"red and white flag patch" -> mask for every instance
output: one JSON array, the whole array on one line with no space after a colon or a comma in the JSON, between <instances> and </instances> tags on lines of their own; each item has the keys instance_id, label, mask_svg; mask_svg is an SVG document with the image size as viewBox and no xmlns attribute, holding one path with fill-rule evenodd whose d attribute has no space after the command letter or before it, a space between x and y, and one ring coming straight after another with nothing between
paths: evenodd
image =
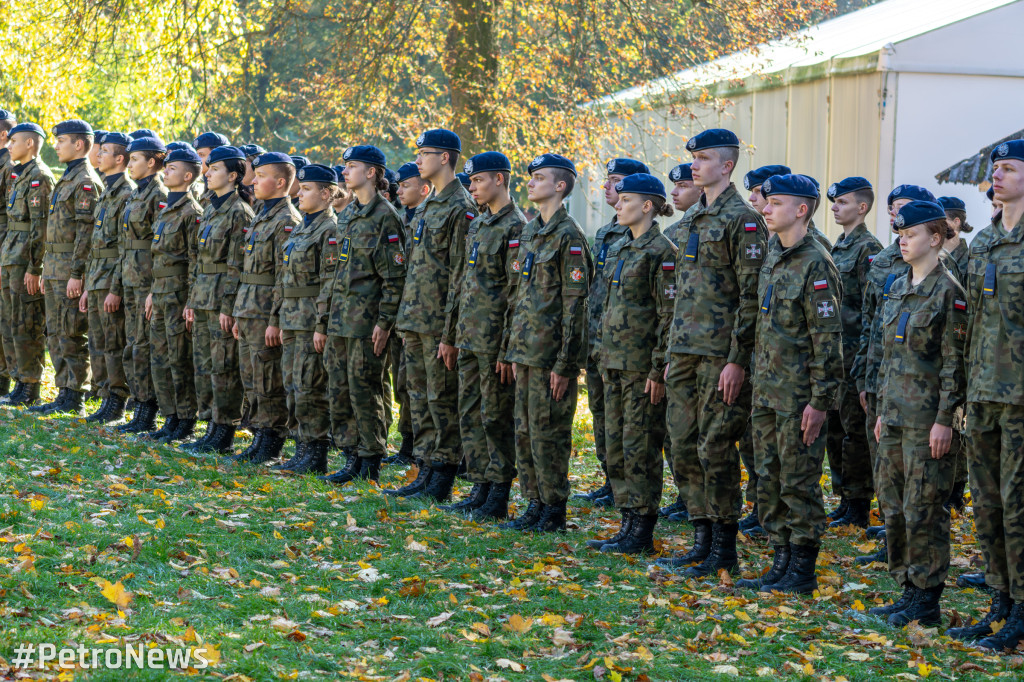
<instances>
[{"instance_id":1,"label":"red and white flag patch","mask_svg":"<svg viewBox=\"0 0 1024 682\"><path fill-rule=\"evenodd\" d=\"M570 255L582 255L582 247L580 246L570 246Z\"/></svg>"},{"instance_id":2,"label":"red and white flag patch","mask_svg":"<svg viewBox=\"0 0 1024 682\"><path fill-rule=\"evenodd\" d=\"M954 302L954 308L959 311L967 311L967 305L966 301L955 299Z\"/></svg>"},{"instance_id":3,"label":"red and white flag patch","mask_svg":"<svg viewBox=\"0 0 1024 682\"><path fill-rule=\"evenodd\" d=\"M399 240L399 236L396 234L390 234L388 238L388 242L391 243L397 243Z\"/></svg>"},{"instance_id":4,"label":"red and white flag patch","mask_svg":"<svg viewBox=\"0 0 1024 682\"><path fill-rule=\"evenodd\" d=\"M662 271L674 271L675 267L675 262L670 261L662 263Z\"/></svg>"},{"instance_id":5,"label":"red and white flag patch","mask_svg":"<svg viewBox=\"0 0 1024 682\"><path fill-rule=\"evenodd\" d=\"M508 240L508 248L518 248L520 244L520 240L518 239Z\"/></svg>"},{"instance_id":6,"label":"red and white flag patch","mask_svg":"<svg viewBox=\"0 0 1024 682\"><path fill-rule=\"evenodd\" d=\"M158 202L157 207L158 205L158 209L162 210L166 208L168 203L164 202Z\"/></svg>"},{"instance_id":7,"label":"red and white flag patch","mask_svg":"<svg viewBox=\"0 0 1024 682\"><path fill-rule=\"evenodd\" d=\"M813 283L814 290L822 290L828 288L828 284L827 280L818 280Z\"/></svg>"},{"instance_id":8,"label":"red and white flag patch","mask_svg":"<svg viewBox=\"0 0 1024 682\"><path fill-rule=\"evenodd\" d=\"M472 220L476 217L474 213L470 212L465 212L465 216L468 220Z\"/></svg>"},{"instance_id":9,"label":"red and white flag patch","mask_svg":"<svg viewBox=\"0 0 1024 682\"><path fill-rule=\"evenodd\" d=\"M334 237L329 237L328 240L328 244L332 246L338 245L337 244L337 239Z\"/></svg>"},{"instance_id":10,"label":"red and white flag patch","mask_svg":"<svg viewBox=\"0 0 1024 682\"><path fill-rule=\"evenodd\" d=\"M83 190L87 192L91 192L94 190L93 189L92 185L88 184L84 184L82 187Z\"/></svg>"},{"instance_id":11,"label":"red and white flag patch","mask_svg":"<svg viewBox=\"0 0 1024 682\"><path fill-rule=\"evenodd\" d=\"M750 232L757 231L757 224L753 222L748 222L750 223L745 223L744 228L746 232Z\"/></svg>"},{"instance_id":12,"label":"red and white flag patch","mask_svg":"<svg viewBox=\"0 0 1024 682\"><path fill-rule=\"evenodd\" d=\"M36 180L31 182L30 185L32 188L36 188L40 186L40 181ZM18 176L12 176L15 178Z\"/></svg>"}]
</instances>

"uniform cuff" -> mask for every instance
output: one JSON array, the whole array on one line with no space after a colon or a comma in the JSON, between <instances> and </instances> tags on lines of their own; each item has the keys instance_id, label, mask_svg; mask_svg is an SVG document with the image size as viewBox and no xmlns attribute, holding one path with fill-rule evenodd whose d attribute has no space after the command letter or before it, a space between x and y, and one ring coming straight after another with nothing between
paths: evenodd
<instances>
[{"instance_id":1,"label":"uniform cuff","mask_svg":"<svg viewBox=\"0 0 1024 682\"><path fill-rule=\"evenodd\" d=\"M569 363L561 361L557 361L552 369L554 373L566 378L573 378L574 374L578 372L578 367L574 368L570 367Z\"/></svg>"},{"instance_id":2,"label":"uniform cuff","mask_svg":"<svg viewBox=\"0 0 1024 682\"><path fill-rule=\"evenodd\" d=\"M810 399L809 404L816 410L825 412L833 408L834 403L834 399L825 398L823 397L815 396Z\"/></svg>"},{"instance_id":3,"label":"uniform cuff","mask_svg":"<svg viewBox=\"0 0 1024 682\"><path fill-rule=\"evenodd\" d=\"M953 415L951 412L944 410L938 410L935 420L935 423L943 426L952 427L953 419Z\"/></svg>"}]
</instances>

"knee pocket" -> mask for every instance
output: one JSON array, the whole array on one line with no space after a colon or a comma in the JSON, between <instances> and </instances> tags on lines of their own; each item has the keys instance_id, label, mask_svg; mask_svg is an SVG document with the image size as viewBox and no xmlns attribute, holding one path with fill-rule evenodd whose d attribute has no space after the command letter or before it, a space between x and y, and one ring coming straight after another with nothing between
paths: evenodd
<instances>
[{"instance_id":1,"label":"knee pocket","mask_svg":"<svg viewBox=\"0 0 1024 682\"><path fill-rule=\"evenodd\" d=\"M281 375L281 366L282 348L278 347L260 349L255 355L256 361L253 368L254 378L254 386L257 394L266 395L272 393L282 380Z\"/></svg>"},{"instance_id":2,"label":"knee pocket","mask_svg":"<svg viewBox=\"0 0 1024 682\"><path fill-rule=\"evenodd\" d=\"M321 355L315 352L312 343L304 344L301 352L301 356L299 372L299 385L302 390L309 390L318 389L322 388L325 381L325 372Z\"/></svg>"}]
</instances>

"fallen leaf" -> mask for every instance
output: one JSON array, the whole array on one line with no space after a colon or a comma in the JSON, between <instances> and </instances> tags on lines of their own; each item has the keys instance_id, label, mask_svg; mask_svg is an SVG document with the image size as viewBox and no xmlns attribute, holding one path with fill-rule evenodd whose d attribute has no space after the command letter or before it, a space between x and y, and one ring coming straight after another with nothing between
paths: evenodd
<instances>
[{"instance_id":1,"label":"fallen leaf","mask_svg":"<svg viewBox=\"0 0 1024 682\"><path fill-rule=\"evenodd\" d=\"M450 619L454 614L451 612L446 611L438 615L427 620L427 627L436 627L440 625Z\"/></svg>"},{"instance_id":2,"label":"fallen leaf","mask_svg":"<svg viewBox=\"0 0 1024 682\"><path fill-rule=\"evenodd\" d=\"M515 672L523 672L527 668L521 664L506 658L498 658L495 662L498 667L505 669L510 669Z\"/></svg>"},{"instance_id":3,"label":"fallen leaf","mask_svg":"<svg viewBox=\"0 0 1024 682\"><path fill-rule=\"evenodd\" d=\"M531 629L533 623L533 619L525 619L518 614L513 614L508 620L506 627L516 633L522 634Z\"/></svg>"},{"instance_id":4,"label":"fallen leaf","mask_svg":"<svg viewBox=\"0 0 1024 682\"><path fill-rule=\"evenodd\" d=\"M711 672L715 674L720 674L732 676L739 676L739 671L737 667L732 665L717 665L712 668Z\"/></svg>"}]
</instances>

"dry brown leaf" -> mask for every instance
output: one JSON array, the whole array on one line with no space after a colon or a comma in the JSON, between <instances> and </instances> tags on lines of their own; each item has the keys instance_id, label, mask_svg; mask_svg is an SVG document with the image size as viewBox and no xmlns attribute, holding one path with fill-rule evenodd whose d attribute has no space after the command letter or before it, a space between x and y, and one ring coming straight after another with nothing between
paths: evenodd
<instances>
[{"instance_id":1,"label":"dry brown leaf","mask_svg":"<svg viewBox=\"0 0 1024 682\"><path fill-rule=\"evenodd\" d=\"M448 620L453 616L453 612L446 611L438 615L427 620L427 627L436 627L442 624Z\"/></svg>"},{"instance_id":2,"label":"dry brown leaf","mask_svg":"<svg viewBox=\"0 0 1024 682\"><path fill-rule=\"evenodd\" d=\"M522 634L531 629L533 622L533 620L529 618L525 619L518 614L513 614L508 620L506 627L515 633Z\"/></svg>"},{"instance_id":3,"label":"dry brown leaf","mask_svg":"<svg viewBox=\"0 0 1024 682\"><path fill-rule=\"evenodd\" d=\"M523 672L526 670L526 666L506 658L498 658L495 662L498 667L505 669L509 669L515 672Z\"/></svg>"}]
</instances>

